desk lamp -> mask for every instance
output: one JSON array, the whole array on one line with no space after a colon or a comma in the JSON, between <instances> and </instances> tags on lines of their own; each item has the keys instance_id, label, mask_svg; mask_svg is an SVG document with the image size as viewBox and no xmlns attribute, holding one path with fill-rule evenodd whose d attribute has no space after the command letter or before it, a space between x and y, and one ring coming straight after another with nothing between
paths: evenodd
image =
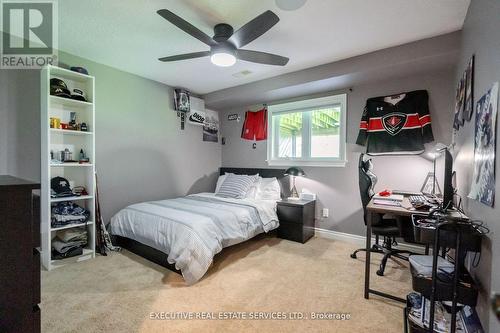
<instances>
[{"instance_id":1,"label":"desk lamp","mask_svg":"<svg viewBox=\"0 0 500 333\"><path fill-rule=\"evenodd\" d=\"M305 175L304 171L300 168L296 167L290 167L285 171L285 175L287 176L291 176L293 181L293 185L291 193L291 197L289 197L289 199L294 200L299 200L299 196L295 185L295 178L298 176L305 176Z\"/></svg>"},{"instance_id":2,"label":"desk lamp","mask_svg":"<svg viewBox=\"0 0 500 333\"><path fill-rule=\"evenodd\" d=\"M437 143L430 151L426 153L427 159L430 159L433 163L433 180L432 193L430 194L435 195L436 193L436 160L439 156L443 154L444 150L446 150L447 146L442 143Z\"/></svg>"}]
</instances>

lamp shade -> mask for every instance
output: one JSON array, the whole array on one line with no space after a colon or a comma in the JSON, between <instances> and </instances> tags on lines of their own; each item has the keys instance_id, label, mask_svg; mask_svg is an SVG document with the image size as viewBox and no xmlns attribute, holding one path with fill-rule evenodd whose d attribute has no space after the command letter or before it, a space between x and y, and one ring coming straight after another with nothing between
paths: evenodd
<instances>
[{"instance_id":1,"label":"lamp shade","mask_svg":"<svg viewBox=\"0 0 500 333\"><path fill-rule=\"evenodd\" d=\"M305 176L305 175L304 171L300 168L296 167L290 167L285 171L285 175L294 176Z\"/></svg>"},{"instance_id":2,"label":"lamp shade","mask_svg":"<svg viewBox=\"0 0 500 333\"><path fill-rule=\"evenodd\" d=\"M425 159L430 161L434 161L437 158L449 147L442 143L436 143L434 146L426 150L421 156Z\"/></svg>"}]
</instances>

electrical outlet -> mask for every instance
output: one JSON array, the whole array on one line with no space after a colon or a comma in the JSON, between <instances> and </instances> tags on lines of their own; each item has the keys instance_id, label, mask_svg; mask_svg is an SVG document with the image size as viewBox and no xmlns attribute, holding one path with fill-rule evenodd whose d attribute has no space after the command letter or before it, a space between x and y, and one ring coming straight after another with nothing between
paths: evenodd
<instances>
[{"instance_id":1,"label":"electrical outlet","mask_svg":"<svg viewBox=\"0 0 500 333\"><path fill-rule=\"evenodd\" d=\"M323 208L322 211L322 216L323 218L327 218L329 215L329 209L327 208Z\"/></svg>"}]
</instances>

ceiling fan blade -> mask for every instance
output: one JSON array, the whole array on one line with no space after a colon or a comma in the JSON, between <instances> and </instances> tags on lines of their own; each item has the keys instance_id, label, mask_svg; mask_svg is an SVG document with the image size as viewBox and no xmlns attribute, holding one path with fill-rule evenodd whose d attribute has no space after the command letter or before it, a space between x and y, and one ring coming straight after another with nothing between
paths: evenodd
<instances>
[{"instance_id":1,"label":"ceiling fan blade","mask_svg":"<svg viewBox=\"0 0 500 333\"><path fill-rule=\"evenodd\" d=\"M258 16L246 24L234 33L228 40L237 48L241 48L262 35L270 29L277 23L279 22L279 17L271 11L269 10Z\"/></svg>"},{"instance_id":2,"label":"ceiling fan blade","mask_svg":"<svg viewBox=\"0 0 500 333\"><path fill-rule=\"evenodd\" d=\"M161 9L156 12L168 21L176 26L180 29L201 41L210 46L214 46L218 43L209 36L191 24L175 14L170 11L166 9Z\"/></svg>"},{"instance_id":3,"label":"ceiling fan blade","mask_svg":"<svg viewBox=\"0 0 500 333\"><path fill-rule=\"evenodd\" d=\"M210 55L210 51L205 51L201 52L197 52L184 54L178 55L170 56L159 58L160 61L166 62L182 60L183 60L202 57Z\"/></svg>"},{"instance_id":4,"label":"ceiling fan blade","mask_svg":"<svg viewBox=\"0 0 500 333\"><path fill-rule=\"evenodd\" d=\"M281 66L285 66L288 62L289 58L273 54L258 51L244 50L236 50L237 58L246 61L264 64Z\"/></svg>"}]
</instances>

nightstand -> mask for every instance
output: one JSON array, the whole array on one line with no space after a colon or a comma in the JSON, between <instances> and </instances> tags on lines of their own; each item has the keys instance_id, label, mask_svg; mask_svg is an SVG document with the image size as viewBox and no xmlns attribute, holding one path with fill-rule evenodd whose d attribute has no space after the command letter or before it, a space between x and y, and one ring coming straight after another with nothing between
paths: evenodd
<instances>
[{"instance_id":1,"label":"nightstand","mask_svg":"<svg viewBox=\"0 0 500 333\"><path fill-rule=\"evenodd\" d=\"M304 243L314 235L315 201L293 200L282 200L277 202L277 213L280 225L278 229L278 237L289 240Z\"/></svg>"}]
</instances>

